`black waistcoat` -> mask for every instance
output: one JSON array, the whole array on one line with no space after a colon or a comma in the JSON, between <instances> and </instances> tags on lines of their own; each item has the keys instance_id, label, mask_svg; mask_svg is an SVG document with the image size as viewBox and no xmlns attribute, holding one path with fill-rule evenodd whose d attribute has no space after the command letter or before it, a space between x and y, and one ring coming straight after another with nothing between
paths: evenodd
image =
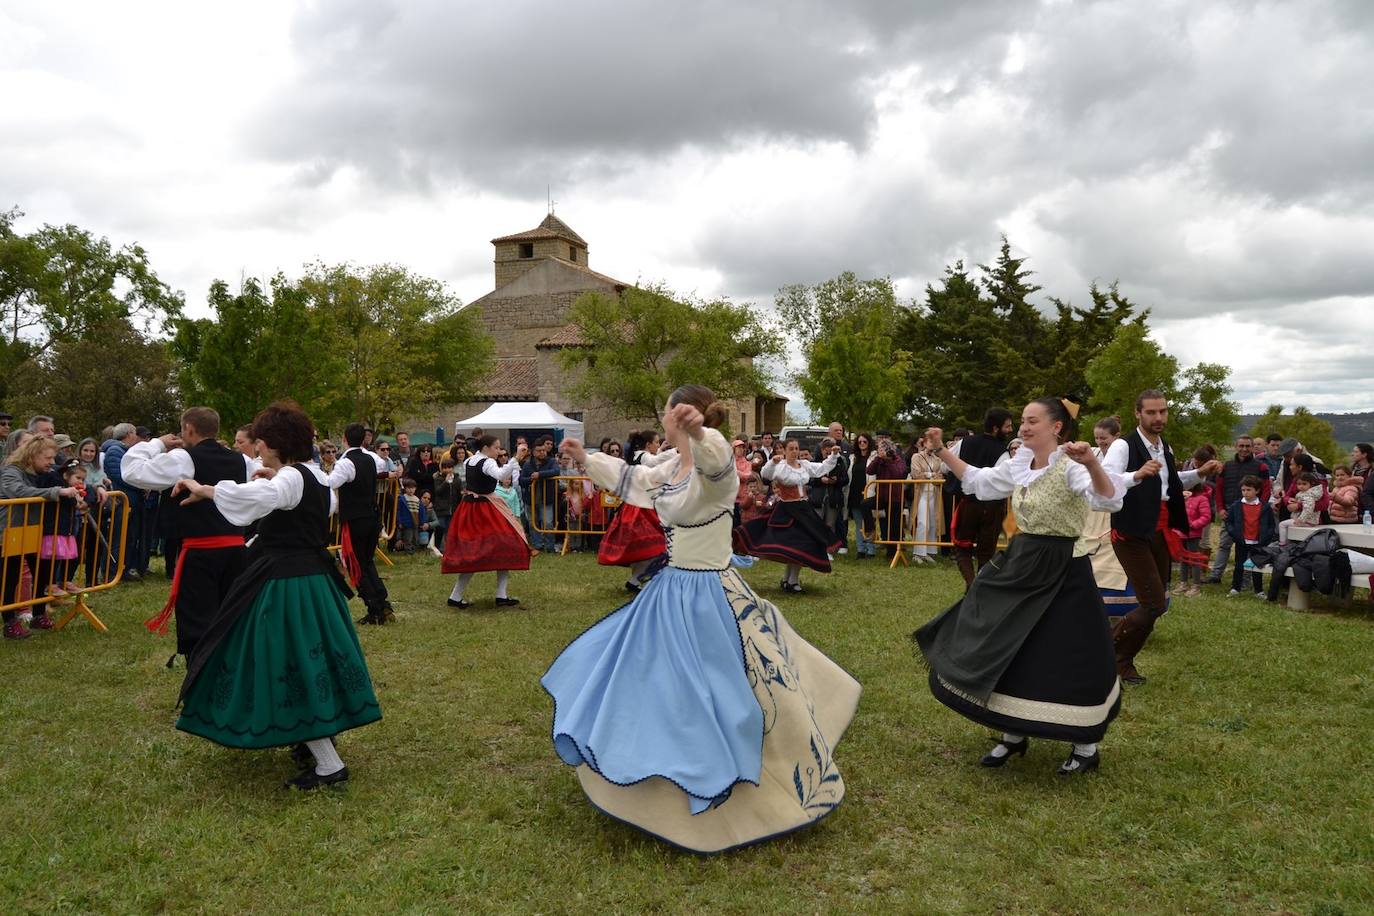
<instances>
[{"instance_id":1,"label":"black waistcoat","mask_svg":"<svg viewBox=\"0 0 1374 916\"><path fill-rule=\"evenodd\" d=\"M221 481L247 482L246 461L240 452L227 448L214 439L206 439L186 448L194 466L194 480L199 483L212 486ZM178 538L192 538L243 534L245 528L233 525L224 518L212 500L206 500L186 505L180 505L173 516L174 536ZM188 494L182 493L175 499L182 503Z\"/></svg>"},{"instance_id":2,"label":"black waistcoat","mask_svg":"<svg viewBox=\"0 0 1374 916\"><path fill-rule=\"evenodd\" d=\"M329 488L317 479L309 467L303 464L292 464L303 480L302 497L295 508L275 510L259 521L257 546L269 552L309 549L324 550L328 543Z\"/></svg>"},{"instance_id":3,"label":"black waistcoat","mask_svg":"<svg viewBox=\"0 0 1374 916\"><path fill-rule=\"evenodd\" d=\"M340 460L351 461L355 468L354 479L338 487L339 511L340 521L350 521L355 519L376 517L377 511L376 505L377 493L376 485L377 475L377 466L374 458L364 450L355 448L350 450Z\"/></svg>"},{"instance_id":4,"label":"black waistcoat","mask_svg":"<svg viewBox=\"0 0 1374 916\"><path fill-rule=\"evenodd\" d=\"M498 481L489 475L482 466L487 457L480 455L467 460L466 490L477 495L486 495L494 492Z\"/></svg>"},{"instance_id":5,"label":"black waistcoat","mask_svg":"<svg viewBox=\"0 0 1374 916\"><path fill-rule=\"evenodd\" d=\"M1122 534L1139 538L1150 538L1158 526L1162 489L1162 475L1168 474L1170 496L1168 506L1169 527L1184 531L1189 530L1182 484L1177 472L1171 448L1162 440L1166 464L1160 474L1146 479L1127 490L1121 510L1112 514L1112 528ZM1151 455L1137 430L1125 437L1128 449L1127 474L1131 474L1151 459Z\"/></svg>"}]
</instances>

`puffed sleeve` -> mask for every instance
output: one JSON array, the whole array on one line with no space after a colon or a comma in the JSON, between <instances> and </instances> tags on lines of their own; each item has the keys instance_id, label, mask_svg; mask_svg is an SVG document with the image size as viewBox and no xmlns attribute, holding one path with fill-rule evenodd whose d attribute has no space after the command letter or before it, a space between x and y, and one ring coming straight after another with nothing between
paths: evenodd
<instances>
[{"instance_id":1,"label":"puffed sleeve","mask_svg":"<svg viewBox=\"0 0 1374 916\"><path fill-rule=\"evenodd\" d=\"M1058 460L1070 461L1066 476L1066 483L1075 494L1087 497L1092 509L1096 511L1116 512L1121 509L1124 496L1129 488L1124 475L1103 468L1113 485L1113 494L1109 497L1102 497L1094 488L1091 476L1087 468L1061 455Z\"/></svg>"},{"instance_id":2,"label":"puffed sleeve","mask_svg":"<svg viewBox=\"0 0 1374 916\"><path fill-rule=\"evenodd\" d=\"M981 500L995 500L1007 498L1013 493L1015 486L1013 474L1017 466L1026 464L1030 461L1029 449L1021 449L1013 460L995 466L982 468L969 466L961 479L962 488L965 494Z\"/></svg>"},{"instance_id":3,"label":"puffed sleeve","mask_svg":"<svg viewBox=\"0 0 1374 916\"><path fill-rule=\"evenodd\" d=\"M246 526L278 509L290 509L299 504L303 491L303 481L297 468L289 466L280 468L272 479L257 479L241 484L230 481L221 481L215 485L214 501L221 514L233 525Z\"/></svg>"},{"instance_id":4,"label":"puffed sleeve","mask_svg":"<svg viewBox=\"0 0 1374 916\"><path fill-rule=\"evenodd\" d=\"M712 482L718 482L729 478L737 482L738 478L735 468L733 449L718 430L704 427L701 439L689 438L691 452L696 472Z\"/></svg>"},{"instance_id":5,"label":"puffed sleeve","mask_svg":"<svg viewBox=\"0 0 1374 916\"><path fill-rule=\"evenodd\" d=\"M653 507L650 491L660 487L671 478L677 467L677 461L672 461L652 468L628 464L624 460L600 452L588 454L586 465L587 476L601 489L614 494L629 504L642 508Z\"/></svg>"}]
</instances>

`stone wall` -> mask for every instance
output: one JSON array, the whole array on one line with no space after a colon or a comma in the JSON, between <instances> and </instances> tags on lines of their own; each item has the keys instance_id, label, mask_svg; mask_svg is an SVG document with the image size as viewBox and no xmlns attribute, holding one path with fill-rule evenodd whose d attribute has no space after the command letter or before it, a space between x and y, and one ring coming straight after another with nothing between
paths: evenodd
<instances>
[{"instance_id":1,"label":"stone wall","mask_svg":"<svg viewBox=\"0 0 1374 916\"><path fill-rule=\"evenodd\" d=\"M562 239L542 239L524 243L516 241L504 242L494 245L495 288L498 289L511 282L547 259L555 258L576 263L584 267L589 267L587 249ZM520 257L520 244L533 244L533 256L526 258Z\"/></svg>"}]
</instances>

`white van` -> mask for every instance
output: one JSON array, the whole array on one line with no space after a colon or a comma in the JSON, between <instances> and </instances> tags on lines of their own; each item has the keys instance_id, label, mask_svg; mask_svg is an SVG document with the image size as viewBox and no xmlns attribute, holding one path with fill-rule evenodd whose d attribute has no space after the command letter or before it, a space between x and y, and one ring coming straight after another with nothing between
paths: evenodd
<instances>
[{"instance_id":1,"label":"white van","mask_svg":"<svg viewBox=\"0 0 1374 916\"><path fill-rule=\"evenodd\" d=\"M821 440L829 437L829 427L815 426L783 426L776 438L779 444L790 438L797 439L802 450L809 450L814 460L819 460L819 447Z\"/></svg>"}]
</instances>

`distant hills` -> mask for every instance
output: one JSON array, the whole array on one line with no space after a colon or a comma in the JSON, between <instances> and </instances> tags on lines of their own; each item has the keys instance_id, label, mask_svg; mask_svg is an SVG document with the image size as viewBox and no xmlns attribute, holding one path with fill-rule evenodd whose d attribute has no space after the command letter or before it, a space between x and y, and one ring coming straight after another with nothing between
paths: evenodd
<instances>
[{"instance_id":1,"label":"distant hills","mask_svg":"<svg viewBox=\"0 0 1374 916\"><path fill-rule=\"evenodd\" d=\"M1316 417L1331 424L1334 437L1343 448L1348 448L1359 442L1374 442L1374 411L1358 413L1315 413ZM1242 415L1236 428L1237 434L1249 431L1262 415Z\"/></svg>"}]
</instances>

